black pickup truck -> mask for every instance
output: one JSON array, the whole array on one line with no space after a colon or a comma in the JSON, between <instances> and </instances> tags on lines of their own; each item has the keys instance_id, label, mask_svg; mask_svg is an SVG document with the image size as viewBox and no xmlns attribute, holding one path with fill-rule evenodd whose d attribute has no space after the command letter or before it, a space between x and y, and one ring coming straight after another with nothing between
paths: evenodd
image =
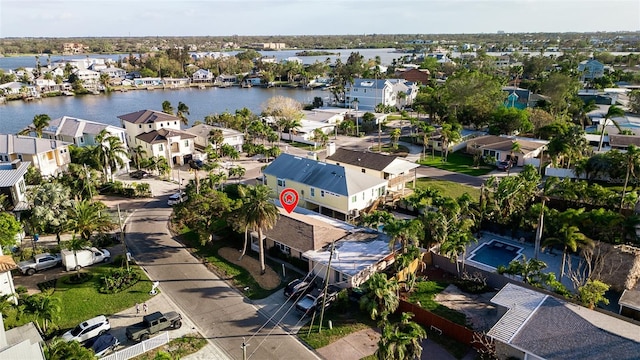
<instances>
[{"instance_id":1,"label":"black pickup truck","mask_svg":"<svg viewBox=\"0 0 640 360\"><path fill-rule=\"evenodd\" d=\"M167 329L177 329L182 326L181 315L173 311L164 314L157 312L144 316L142 322L130 326L126 328L126 335L128 339L135 341L142 341L147 340L150 336Z\"/></svg>"}]
</instances>

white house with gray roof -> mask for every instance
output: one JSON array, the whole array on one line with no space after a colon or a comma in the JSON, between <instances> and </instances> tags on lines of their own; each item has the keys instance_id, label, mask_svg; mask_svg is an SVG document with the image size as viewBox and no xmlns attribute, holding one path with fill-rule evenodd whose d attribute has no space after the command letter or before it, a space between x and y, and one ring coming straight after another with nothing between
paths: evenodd
<instances>
[{"instance_id":1,"label":"white house with gray roof","mask_svg":"<svg viewBox=\"0 0 640 360\"><path fill-rule=\"evenodd\" d=\"M282 154L263 170L265 182L275 193L276 197L286 188L294 188L300 196L298 206L313 210L319 213L343 220L350 220L358 217L361 211L371 206L380 198L386 194L387 180L378 178L336 165L287 154Z\"/></svg>"},{"instance_id":2,"label":"white house with gray roof","mask_svg":"<svg viewBox=\"0 0 640 360\"><path fill-rule=\"evenodd\" d=\"M55 176L65 171L71 162L71 160L68 147L69 143L58 140L46 139L24 136L8 134L0 134L0 161L11 162L15 160L28 161L39 170L42 176Z\"/></svg>"},{"instance_id":3,"label":"white house with gray roof","mask_svg":"<svg viewBox=\"0 0 640 360\"><path fill-rule=\"evenodd\" d=\"M210 143L210 139L209 141L211 131L220 130L224 139L222 143L234 147L237 151L242 151L242 147L244 143L244 133L237 131L237 130L204 124L200 124L184 130L196 136L194 140L196 146L202 149L206 148ZM219 146L222 144L212 144L212 147Z\"/></svg>"},{"instance_id":4,"label":"white house with gray roof","mask_svg":"<svg viewBox=\"0 0 640 360\"><path fill-rule=\"evenodd\" d=\"M562 300L546 294L514 284L508 283L490 300L498 306L499 321L486 334L495 340L497 354L499 359L515 358L519 359L576 360L588 359L593 360L607 359L626 360L637 359L640 352L640 326L613 316Z\"/></svg>"},{"instance_id":5,"label":"white house with gray roof","mask_svg":"<svg viewBox=\"0 0 640 360\"><path fill-rule=\"evenodd\" d=\"M30 163L28 162L22 162L19 160L15 160L11 162L0 162L0 195L6 195L9 203L8 210L17 211L23 211L28 209L28 205L27 198L25 181L24 177L28 170Z\"/></svg>"},{"instance_id":6,"label":"white house with gray roof","mask_svg":"<svg viewBox=\"0 0 640 360\"><path fill-rule=\"evenodd\" d=\"M354 100L357 100L358 111L374 111L377 104L383 104L386 106L394 106L400 108L412 104L416 97L418 92L418 87L415 83L409 82L403 79L365 79L360 78L354 79L352 83L347 83L345 89L345 101L344 106L355 109ZM399 97L399 93L405 94Z\"/></svg>"}]
</instances>

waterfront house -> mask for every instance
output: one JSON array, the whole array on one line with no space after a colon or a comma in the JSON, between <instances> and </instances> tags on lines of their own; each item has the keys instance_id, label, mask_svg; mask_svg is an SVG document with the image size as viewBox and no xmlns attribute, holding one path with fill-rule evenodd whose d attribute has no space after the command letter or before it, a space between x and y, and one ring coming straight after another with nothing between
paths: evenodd
<instances>
[{"instance_id":1,"label":"waterfront house","mask_svg":"<svg viewBox=\"0 0 640 360\"><path fill-rule=\"evenodd\" d=\"M399 108L412 104L418 92L418 87L415 83L409 82L403 79L366 79L358 78L347 84L345 90L345 107L356 108L355 100L357 100L358 110L369 111L373 111L378 104L382 104L386 106L393 106ZM403 92L403 96L398 95Z\"/></svg>"},{"instance_id":2,"label":"waterfront house","mask_svg":"<svg viewBox=\"0 0 640 360\"><path fill-rule=\"evenodd\" d=\"M0 85L0 90L6 95L22 95L28 97L38 97L39 93L36 86L29 85L25 83L17 82L12 82L6 83Z\"/></svg>"},{"instance_id":3,"label":"waterfront house","mask_svg":"<svg viewBox=\"0 0 640 360\"><path fill-rule=\"evenodd\" d=\"M387 180L382 179L340 166L319 161L281 153L268 167L263 170L265 182L274 192L277 197L284 188L294 188L300 196L298 206L309 209L322 214L343 220L351 220L359 217L361 211L370 207L377 201L386 194Z\"/></svg>"},{"instance_id":4,"label":"waterfront house","mask_svg":"<svg viewBox=\"0 0 640 360\"><path fill-rule=\"evenodd\" d=\"M580 62L577 69L580 74L580 80L582 81L591 80L603 77L605 68L604 64L594 59L584 60L584 61Z\"/></svg>"},{"instance_id":5,"label":"waterfront house","mask_svg":"<svg viewBox=\"0 0 640 360\"><path fill-rule=\"evenodd\" d=\"M137 87L146 87L161 86L163 85L163 81L161 78L157 77L141 77L137 78L133 78L134 84Z\"/></svg>"},{"instance_id":6,"label":"waterfront house","mask_svg":"<svg viewBox=\"0 0 640 360\"><path fill-rule=\"evenodd\" d=\"M4 156L0 163L0 194L6 195L8 203L6 209L15 212L27 210L29 208L24 177L31 163L18 160L14 160L10 162L4 160Z\"/></svg>"},{"instance_id":7,"label":"waterfront house","mask_svg":"<svg viewBox=\"0 0 640 360\"><path fill-rule=\"evenodd\" d=\"M33 137L8 134L0 134L0 161L10 162L17 160L29 162L40 171L41 175L45 177L56 176L66 170L71 161L68 147L69 143L58 140L45 139Z\"/></svg>"},{"instance_id":8,"label":"waterfront house","mask_svg":"<svg viewBox=\"0 0 640 360\"><path fill-rule=\"evenodd\" d=\"M125 129L97 122L65 116L59 118L53 119L49 122L48 126L42 130L42 137L48 139L61 140L65 142L72 143L77 146L82 147L96 145L95 137L104 130L116 137L122 142L126 150L128 147L126 133ZM123 168L114 169L116 174L125 173L129 172L129 159L126 155L121 157L125 165Z\"/></svg>"},{"instance_id":9,"label":"waterfront house","mask_svg":"<svg viewBox=\"0 0 640 360\"><path fill-rule=\"evenodd\" d=\"M125 78L126 74L126 71L120 68L114 67L106 67L108 68L101 69L99 72L102 74L106 74L112 79Z\"/></svg>"},{"instance_id":10,"label":"waterfront house","mask_svg":"<svg viewBox=\"0 0 640 360\"><path fill-rule=\"evenodd\" d=\"M329 146L326 162L347 168L388 181L387 187L388 191L404 191L406 182L412 181L415 184L416 175L415 170L421 165L410 162L396 156L359 150L339 148L332 152Z\"/></svg>"},{"instance_id":11,"label":"waterfront house","mask_svg":"<svg viewBox=\"0 0 640 360\"><path fill-rule=\"evenodd\" d=\"M194 151L194 139L196 136L188 132L181 130L181 119L176 116L153 110L142 110L135 112L118 116L122 124L126 131L127 141L131 149L141 144L146 152L146 157L162 156L166 158L170 165L181 165L187 162L192 158Z\"/></svg>"},{"instance_id":12,"label":"waterfront house","mask_svg":"<svg viewBox=\"0 0 640 360\"><path fill-rule=\"evenodd\" d=\"M242 152L242 147L244 143L244 133L231 129L204 124L200 124L184 130L194 135L195 146L200 150L204 150L210 143L214 149L223 144L211 144L210 137L211 132L215 130L220 130L224 139L222 143L231 146L237 150Z\"/></svg>"},{"instance_id":13,"label":"waterfront house","mask_svg":"<svg viewBox=\"0 0 640 360\"><path fill-rule=\"evenodd\" d=\"M640 326L599 311L595 311L535 290L510 283L502 288L491 300L497 307L498 321L486 334L494 340L496 353L499 359L515 358L520 359L574 360L635 359L640 352Z\"/></svg>"},{"instance_id":14,"label":"waterfront house","mask_svg":"<svg viewBox=\"0 0 640 360\"><path fill-rule=\"evenodd\" d=\"M84 87L89 90L96 90L98 87L100 79L100 74L99 72L87 69L79 69L73 72L76 77L82 81Z\"/></svg>"},{"instance_id":15,"label":"waterfront house","mask_svg":"<svg viewBox=\"0 0 640 360\"><path fill-rule=\"evenodd\" d=\"M207 69L199 69L192 74L192 79L193 83L209 83L213 82L214 78L214 76L212 72Z\"/></svg>"}]
</instances>

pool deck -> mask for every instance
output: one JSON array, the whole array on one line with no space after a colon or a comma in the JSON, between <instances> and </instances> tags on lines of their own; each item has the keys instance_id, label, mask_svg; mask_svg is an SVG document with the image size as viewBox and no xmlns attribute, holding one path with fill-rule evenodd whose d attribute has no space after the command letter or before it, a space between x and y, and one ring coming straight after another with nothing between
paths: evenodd
<instances>
[{"instance_id":1,"label":"pool deck","mask_svg":"<svg viewBox=\"0 0 640 360\"><path fill-rule=\"evenodd\" d=\"M473 243L467 247L466 256L468 263L488 271L496 271L493 267L487 266L469 259L472 255L474 250L486 243L490 242L492 240L498 240L506 244L522 248L521 254L525 256L528 260L534 258L534 246L532 243L522 242L517 239L505 236L487 232L482 232L480 237L476 243ZM554 272L558 279L560 275L560 269L562 262L562 252L557 249L553 250L553 254L550 254L546 248L545 252L540 251L539 259L545 262L548 266L543 272ZM565 270L565 275L561 282L569 289L573 289L573 286L566 274L566 268ZM576 256L572 256L572 262L575 269L580 259Z\"/></svg>"}]
</instances>

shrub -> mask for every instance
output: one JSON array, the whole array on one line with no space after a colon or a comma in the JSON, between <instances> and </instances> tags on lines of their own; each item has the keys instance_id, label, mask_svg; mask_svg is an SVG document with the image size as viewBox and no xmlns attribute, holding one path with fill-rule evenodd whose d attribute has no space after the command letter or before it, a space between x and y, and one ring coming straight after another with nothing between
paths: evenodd
<instances>
[{"instance_id":1,"label":"shrub","mask_svg":"<svg viewBox=\"0 0 640 360\"><path fill-rule=\"evenodd\" d=\"M79 273L74 274L67 278L65 278L64 283L73 285L82 284L87 282L91 280L93 276L91 273L81 272L77 272Z\"/></svg>"},{"instance_id":2,"label":"shrub","mask_svg":"<svg viewBox=\"0 0 640 360\"><path fill-rule=\"evenodd\" d=\"M465 272L462 274L461 278L456 281L455 284L458 288L465 292L474 294L478 294L486 292L492 289L487 285L485 277L480 273L469 274Z\"/></svg>"},{"instance_id":3,"label":"shrub","mask_svg":"<svg viewBox=\"0 0 640 360\"><path fill-rule=\"evenodd\" d=\"M137 283L140 279L140 274L134 271L121 268L116 268L110 270L108 274L102 278L102 285L99 290L101 293L110 294L117 293L126 289Z\"/></svg>"}]
</instances>

